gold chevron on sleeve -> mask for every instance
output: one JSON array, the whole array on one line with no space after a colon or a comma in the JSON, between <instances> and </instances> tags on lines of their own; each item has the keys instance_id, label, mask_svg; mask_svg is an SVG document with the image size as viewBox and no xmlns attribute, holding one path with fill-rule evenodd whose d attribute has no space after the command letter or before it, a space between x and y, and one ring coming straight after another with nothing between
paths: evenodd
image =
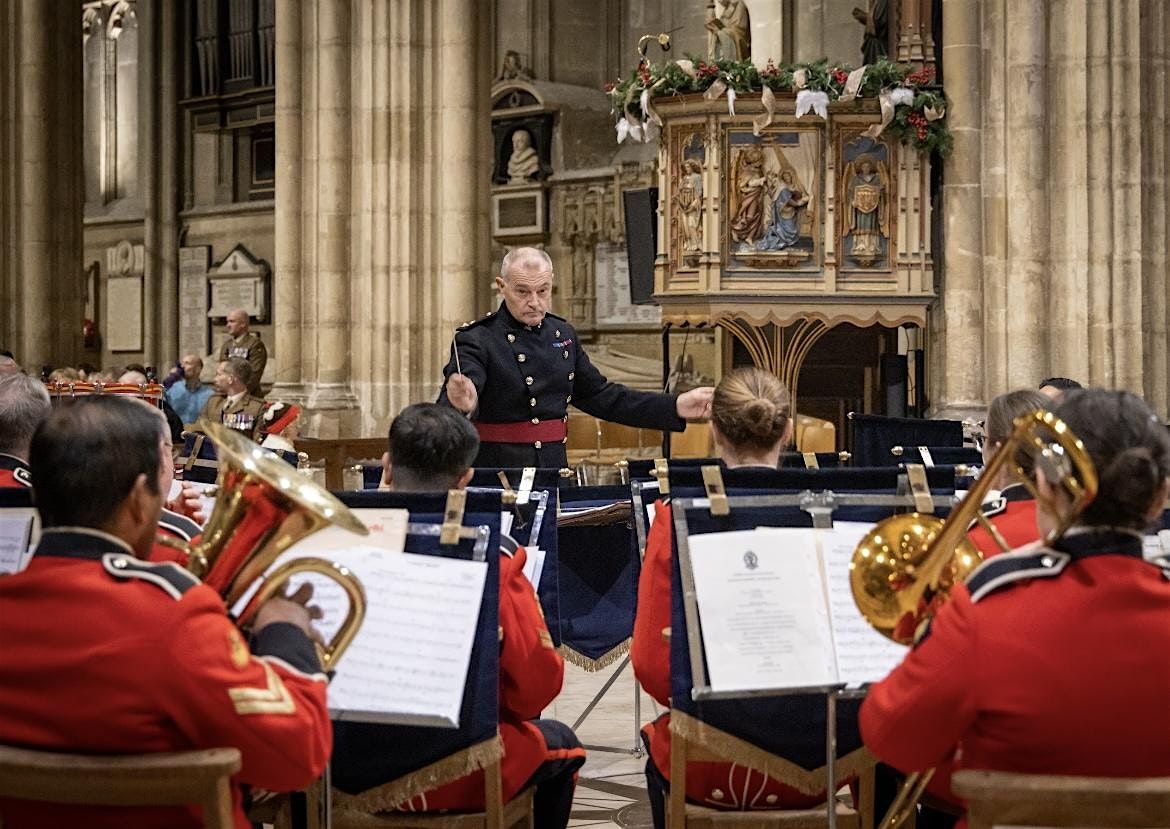
<instances>
[{"instance_id":1,"label":"gold chevron on sleeve","mask_svg":"<svg viewBox=\"0 0 1170 829\"><path fill-rule=\"evenodd\" d=\"M239 687L227 689L232 702L238 715L258 714L289 714L295 711L295 703L279 676L267 663L257 660L264 668L267 678L267 688Z\"/></svg>"}]
</instances>

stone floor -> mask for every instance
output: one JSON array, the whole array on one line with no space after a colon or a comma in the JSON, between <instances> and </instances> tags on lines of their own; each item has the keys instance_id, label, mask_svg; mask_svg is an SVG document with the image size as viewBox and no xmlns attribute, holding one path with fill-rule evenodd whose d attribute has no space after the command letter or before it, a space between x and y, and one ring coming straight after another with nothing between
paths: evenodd
<instances>
[{"instance_id":1,"label":"stone floor","mask_svg":"<svg viewBox=\"0 0 1170 829\"><path fill-rule=\"evenodd\" d=\"M641 709L639 719L635 719L634 680L631 667L626 664L602 699L575 728L577 735L589 749L587 762L582 769L576 792L570 827L648 827L652 825L646 794L644 771L645 760L640 740L636 740L637 724L656 717L661 709L643 692L639 690ZM543 715L574 725L597 694L623 663L619 662L595 674L566 663L564 690Z\"/></svg>"}]
</instances>

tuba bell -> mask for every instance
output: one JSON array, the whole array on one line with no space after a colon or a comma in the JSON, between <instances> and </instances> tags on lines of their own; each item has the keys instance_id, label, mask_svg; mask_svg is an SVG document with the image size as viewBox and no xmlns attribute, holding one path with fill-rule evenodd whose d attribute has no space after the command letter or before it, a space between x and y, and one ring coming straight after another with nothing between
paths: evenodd
<instances>
[{"instance_id":1,"label":"tuba bell","mask_svg":"<svg viewBox=\"0 0 1170 829\"><path fill-rule=\"evenodd\" d=\"M982 513L982 502L1002 469L1009 465L1014 475L1051 514L1059 516L1057 524L1044 540L1047 545L1059 539L1096 495L1097 473L1081 441L1051 412L1039 410L1015 419L1011 435L987 463L978 481L944 521L934 516L915 513L892 516L878 523L856 546L850 564L850 586L859 611L876 630L896 642L908 645L947 597L954 584L962 582L983 558L966 536L973 519L984 524L1001 546L1006 546ZM909 775L878 829L895 829L905 822L933 773L933 769ZM1064 490L1070 501L1063 509L1052 500L1043 498L1019 461L1021 455L1031 456L1050 482Z\"/></svg>"},{"instance_id":2,"label":"tuba bell","mask_svg":"<svg viewBox=\"0 0 1170 829\"><path fill-rule=\"evenodd\" d=\"M188 569L220 594L229 608L235 605L257 581L263 581L236 620L245 627L266 600L281 591L289 578L300 573L316 573L334 580L345 592L349 601L348 614L330 643L319 648L323 668L332 668L356 634L365 615L366 599L361 584L345 566L319 558L299 558L286 562L265 577L265 572L284 551L300 540L332 524L362 536L368 535L369 529L331 493L298 472L288 464L225 425L203 421L199 426L217 446L218 468L216 504L199 540L185 547L189 557Z\"/></svg>"}]
</instances>

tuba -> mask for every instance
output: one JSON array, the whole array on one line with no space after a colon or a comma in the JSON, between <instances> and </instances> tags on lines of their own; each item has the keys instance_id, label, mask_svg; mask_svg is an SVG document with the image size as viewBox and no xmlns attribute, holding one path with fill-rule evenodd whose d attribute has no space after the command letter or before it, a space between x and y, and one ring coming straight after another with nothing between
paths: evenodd
<instances>
[{"instance_id":1,"label":"tuba","mask_svg":"<svg viewBox=\"0 0 1170 829\"><path fill-rule=\"evenodd\" d=\"M324 668L332 668L358 631L365 614L366 598L361 584L347 567L319 558L300 558L284 563L265 577L265 573L280 554L298 541L327 526L336 525L364 537L370 530L332 494L296 471L293 467L228 427L204 421L200 426L216 445L219 466L216 504L199 540L184 548L189 556L188 569L222 596L229 608L236 604L258 580L262 582L238 617L238 624L246 626L265 601L282 590L289 578L299 573L316 573L334 580L345 592L349 601L347 616L330 643L318 647Z\"/></svg>"},{"instance_id":2,"label":"tuba","mask_svg":"<svg viewBox=\"0 0 1170 829\"><path fill-rule=\"evenodd\" d=\"M850 564L850 586L859 611L876 630L894 641L908 645L949 594L954 584L963 581L983 558L965 534L974 519L983 523L1002 547L1007 547L982 514L981 505L999 472L1010 464L1014 475L1059 521L1044 540L1048 545L1058 539L1096 496L1097 473L1081 441L1051 412L1039 410L1015 419L1012 433L986 465L978 481L944 521L932 515L913 513L892 516L878 523L856 546ZM934 769L908 775L878 829L896 829L910 816ZM1018 461L1022 454L1031 456L1050 482L1064 490L1070 502L1065 509L1040 495L1031 478Z\"/></svg>"}]
</instances>

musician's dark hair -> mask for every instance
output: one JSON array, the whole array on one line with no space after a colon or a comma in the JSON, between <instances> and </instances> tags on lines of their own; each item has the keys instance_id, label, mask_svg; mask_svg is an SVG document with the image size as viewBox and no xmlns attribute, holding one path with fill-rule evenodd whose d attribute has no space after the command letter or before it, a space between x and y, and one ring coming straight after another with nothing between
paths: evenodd
<instances>
[{"instance_id":1,"label":"musician's dark hair","mask_svg":"<svg viewBox=\"0 0 1170 829\"><path fill-rule=\"evenodd\" d=\"M1011 436L1016 418L1038 410L1051 410L1053 403L1052 399L1037 390L1019 389L995 397L989 406L985 423L985 438L989 445L1001 444ZM1028 474L1032 474L1034 462L1033 456L1025 452L1017 452L1015 461Z\"/></svg>"},{"instance_id":2,"label":"musician's dark hair","mask_svg":"<svg viewBox=\"0 0 1170 829\"><path fill-rule=\"evenodd\" d=\"M1062 391L1077 390L1083 388L1082 384L1075 380L1064 377L1049 377L1040 382L1038 389L1042 389L1046 387L1051 387Z\"/></svg>"},{"instance_id":3,"label":"musician's dark hair","mask_svg":"<svg viewBox=\"0 0 1170 829\"><path fill-rule=\"evenodd\" d=\"M409 491L440 491L452 488L473 462L479 447L479 436L469 421L454 409L448 406L431 403L418 403L406 407L395 418L389 429L389 451L394 489Z\"/></svg>"},{"instance_id":4,"label":"musician's dark hair","mask_svg":"<svg viewBox=\"0 0 1170 829\"><path fill-rule=\"evenodd\" d=\"M98 395L67 400L53 409L33 435L29 456L33 485L33 499L44 527L73 526L96 528L105 526L131 491L139 474L145 474L149 492L159 492L160 444L165 426L157 413L136 399L114 395Z\"/></svg>"},{"instance_id":5,"label":"musician's dark hair","mask_svg":"<svg viewBox=\"0 0 1170 829\"><path fill-rule=\"evenodd\" d=\"M1140 529L1146 526L1146 515L1156 494L1170 474L1170 436L1158 417L1140 397L1123 391L1093 389L1070 392L1054 412L1083 443L1098 473L1098 494L1081 515L1078 523L1090 526L1112 526Z\"/></svg>"},{"instance_id":6,"label":"musician's dark hair","mask_svg":"<svg viewBox=\"0 0 1170 829\"><path fill-rule=\"evenodd\" d=\"M711 419L719 431L733 446L767 451L773 449L783 438L788 426L791 414L791 396L787 388L775 375L756 367L741 367L724 376L714 390Z\"/></svg>"}]
</instances>

